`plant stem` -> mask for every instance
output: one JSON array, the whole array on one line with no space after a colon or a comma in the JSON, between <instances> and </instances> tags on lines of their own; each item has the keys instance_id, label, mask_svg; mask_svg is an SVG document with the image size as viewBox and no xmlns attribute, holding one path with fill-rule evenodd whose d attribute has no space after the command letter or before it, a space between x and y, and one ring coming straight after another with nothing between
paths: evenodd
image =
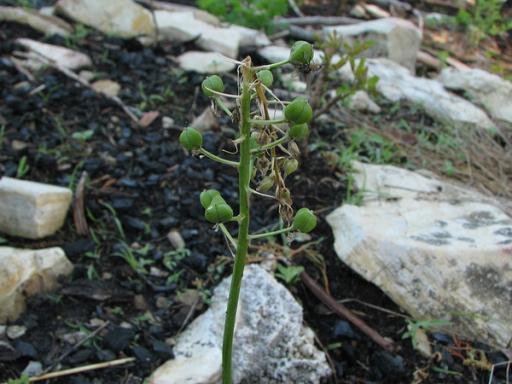
<instances>
[{"instance_id":1,"label":"plant stem","mask_svg":"<svg viewBox=\"0 0 512 384\"><path fill-rule=\"evenodd\" d=\"M282 61L266 65L259 66L257 67L253 67L252 70L263 70L265 69L270 70L281 66L289 63L289 59L287 59Z\"/></svg>"},{"instance_id":2,"label":"plant stem","mask_svg":"<svg viewBox=\"0 0 512 384\"><path fill-rule=\"evenodd\" d=\"M285 119L277 119L265 120L253 119L255 120L250 120L250 123L254 125L265 125L276 124L285 123L288 121Z\"/></svg>"},{"instance_id":3,"label":"plant stem","mask_svg":"<svg viewBox=\"0 0 512 384\"><path fill-rule=\"evenodd\" d=\"M253 153L257 153L271 149L285 142L289 139L287 135L284 136L274 141L264 145L258 148L252 150Z\"/></svg>"},{"instance_id":4,"label":"plant stem","mask_svg":"<svg viewBox=\"0 0 512 384\"><path fill-rule=\"evenodd\" d=\"M250 104L251 100L250 89L250 84L252 80L251 61L248 57L241 66L243 79L242 86L242 93L240 101L240 137L242 140L240 147L239 180L239 200L241 220L239 226L238 240L233 272L228 301L224 331L222 358L222 380L223 384L232 384L232 352L238 302L249 242L248 233L249 229L250 213L249 201L250 197L251 158L250 143Z\"/></svg>"},{"instance_id":5,"label":"plant stem","mask_svg":"<svg viewBox=\"0 0 512 384\"><path fill-rule=\"evenodd\" d=\"M235 249L237 248L237 243L234 239L229 231L225 226L224 224L220 223L218 225L220 229L223 233L224 235Z\"/></svg>"},{"instance_id":6,"label":"plant stem","mask_svg":"<svg viewBox=\"0 0 512 384\"><path fill-rule=\"evenodd\" d=\"M289 226L291 227L283 228L278 230L262 233L260 234L250 235L249 238L252 239L264 238L270 236L286 233L291 231L292 229L293 231L293 227Z\"/></svg>"},{"instance_id":7,"label":"plant stem","mask_svg":"<svg viewBox=\"0 0 512 384\"><path fill-rule=\"evenodd\" d=\"M234 167L239 167L239 163L222 158L212 153L201 147L199 150L200 153L209 158L220 163Z\"/></svg>"}]
</instances>

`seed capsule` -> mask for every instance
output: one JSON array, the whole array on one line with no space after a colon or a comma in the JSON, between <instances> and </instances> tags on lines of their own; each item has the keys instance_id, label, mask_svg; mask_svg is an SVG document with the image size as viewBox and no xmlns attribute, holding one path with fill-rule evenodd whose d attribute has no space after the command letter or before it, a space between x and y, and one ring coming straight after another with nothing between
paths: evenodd
<instances>
[{"instance_id":1,"label":"seed capsule","mask_svg":"<svg viewBox=\"0 0 512 384\"><path fill-rule=\"evenodd\" d=\"M211 205L206 209L205 213L205 217L209 222L214 223L222 223L231 220L233 216L233 211L229 205L223 200L219 202L215 202L215 197Z\"/></svg>"},{"instance_id":2,"label":"seed capsule","mask_svg":"<svg viewBox=\"0 0 512 384\"><path fill-rule=\"evenodd\" d=\"M194 150L199 149L202 145L203 139L201 133L192 127L188 127L181 133L179 137L179 141L184 148L188 150Z\"/></svg>"},{"instance_id":3,"label":"seed capsule","mask_svg":"<svg viewBox=\"0 0 512 384\"><path fill-rule=\"evenodd\" d=\"M283 167L285 175L286 176L287 176L295 172L298 168L299 163L298 162L296 159L287 159L284 163Z\"/></svg>"},{"instance_id":4,"label":"seed capsule","mask_svg":"<svg viewBox=\"0 0 512 384\"><path fill-rule=\"evenodd\" d=\"M293 223L293 228L303 233L308 233L312 231L316 227L317 223L317 219L313 212L306 208L300 208L297 212L294 218Z\"/></svg>"},{"instance_id":5,"label":"seed capsule","mask_svg":"<svg viewBox=\"0 0 512 384\"><path fill-rule=\"evenodd\" d=\"M203 208L206 209L209 207L214 197L219 196L220 196L220 192L218 190L212 189L208 189L210 190L204 190L200 195L200 202Z\"/></svg>"},{"instance_id":6,"label":"seed capsule","mask_svg":"<svg viewBox=\"0 0 512 384\"><path fill-rule=\"evenodd\" d=\"M274 178L271 174L270 176L265 176L261 181L258 187L258 191L262 192L266 192L272 188L274 184Z\"/></svg>"},{"instance_id":7,"label":"seed capsule","mask_svg":"<svg viewBox=\"0 0 512 384\"><path fill-rule=\"evenodd\" d=\"M302 140L306 138L309 134L309 130L308 126L305 122L304 124L297 124L290 127L288 133L289 137L294 140Z\"/></svg>"},{"instance_id":8,"label":"seed capsule","mask_svg":"<svg viewBox=\"0 0 512 384\"><path fill-rule=\"evenodd\" d=\"M303 97L296 97L291 103L287 105L284 111L285 117L288 120L296 124L301 124L309 122L312 118L313 114L312 109L307 100Z\"/></svg>"},{"instance_id":9,"label":"seed capsule","mask_svg":"<svg viewBox=\"0 0 512 384\"><path fill-rule=\"evenodd\" d=\"M262 71L258 71L256 75L257 77L261 82L261 83L267 87L269 87L272 85L273 81L273 75L271 71L269 70L260 70Z\"/></svg>"},{"instance_id":10,"label":"seed capsule","mask_svg":"<svg viewBox=\"0 0 512 384\"><path fill-rule=\"evenodd\" d=\"M213 97L215 94L211 91L222 92L224 91L224 84L221 78L217 75L211 75L206 78L202 83L201 87L204 94L209 97Z\"/></svg>"},{"instance_id":11,"label":"seed capsule","mask_svg":"<svg viewBox=\"0 0 512 384\"><path fill-rule=\"evenodd\" d=\"M313 46L309 43L305 41L296 41L293 45L290 52L289 60L291 64L304 66L305 65L309 65L313 58L314 53Z\"/></svg>"}]
</instances>

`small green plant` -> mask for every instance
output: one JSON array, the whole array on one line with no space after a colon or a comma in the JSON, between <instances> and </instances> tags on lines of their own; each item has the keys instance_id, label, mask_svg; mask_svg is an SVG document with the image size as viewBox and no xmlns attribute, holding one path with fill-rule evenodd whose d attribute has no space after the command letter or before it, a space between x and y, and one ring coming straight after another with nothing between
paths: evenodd
<instances>
[{"instance_id":1,"label":"small green plant","mask_svg":"<svg viewBox=\"0 0 512 384\"><path fill-rule=\"evenodd\" d=\"M488 35L493 36L505 36L508 31L512 30L512 20L506 20L502 14L502 7L504 6L505 2L501 0L477 0L474 6L468 10L460 9L456 16L456 19L458 23L466 27L471 33L472 39L476 44Z\"/></svg>"},{"instance_id":2,"label":"small green plant","mask_svg":"<svg viewBox=\"0 0 512 384\"><path fill-rule=\"evenodd\" d=\"M305 270L302 266L286 266L279 264L277 266L277 270L276 277L284 281L285 283L290 284L297 282L300 277L301 273Z\"/></svg>"},{"instance_id":3,"label":"small green plant","mask_svg":"<svg viewBox=\"0 0 512 384\"><path fill-rule=\"evenodd\" d=\"M28 376L24 374L22 376L16 379L9 379L6 384L29 384L29 376Z\"/></svg>"},{"instance_id":4,"label":"small green plant","mask_svg":"<svg viewBox=\"0 0 512 384\"><path fill-rule=\"evenodd\" d=\"M27 158L26 156L22 156L19 161L18 163L16 175L16 178L22 178L29 172L30 168L29 164L28 166Z\"/></svg>"},{"instance_id":5,"label":"small green plant","mask_svg":"<svg viewBox=\"0 0 512 384\"><path fill-rule=\"evenodd\" d=\"M277 16L281 16L286 14L288 10L288 4L287 0L198 0L199 7L229 22L242 25L253 28L262 29L266 29L270 28L272 19Z\"/></svg>"},{"instance_id":6,"label":"small green plant","mask_svg":"<svg viewBox=\"0 0 512 384\"><path fill-rule=\"evenodd\" d=\"M417 342L416 338L417 332L421 329L428 331L436 328L448 326L451 324L451 320L440 319L418 320L411 319L407 319L407 330L402 335L402 339L410 338L413 348L417 348Z\"/></svg>"},{"instance_id":7,"label":"small green plant","mask_svg":"<svg viewBox=\"0 0 512 384\"><path fill-rule=\"evenodd\" d=\"M293 45L288 59L280 62L258 67L253 66L251 58L247 57L239 63L240 91L238 95L228 95L224 93L224 83L218 75L208 76L202 83L203 93L210 98L215 105L239 125L238 137L234 141L239 153L238 161L229 160L218 156L206 150L202 145L203 141L202 134L192 127L187 128L180 134L179 141L186 150L199 154L238 170L239 197L239 210L237 215L218 190L204 190L200 195L200 202L205 211L205 218L219 228L236 251L225 322L222 359L222 384L232 384L232 351L235 321L242 279L250 241L256 239L293 231L306 232L312 231L316 225L317 220L313 212L303 207L293 214L291 194L285 183L286 177L297 168L300 151L295 141L307 134L307 123L311 120L313 112L307 100L301 97L287 103L280 100L269 90L272 78L267 71L291 63L300 70L308 71L313 57L313 47L308 43L300 41ZM254 194L271 198L277 202L281 219L288 225L280 229L265 233L249 234L250 214L250 199ZM282 107L284 117L275 119L269 114L267 94L274 98L273 102ZM227 227L229 223L238 223L238 237L236 241ZM222 98L231 97L237 101L235 109L230 110ZM276 124L288 124L288 129L277 128Z\"/></svg>"}]
</instances>

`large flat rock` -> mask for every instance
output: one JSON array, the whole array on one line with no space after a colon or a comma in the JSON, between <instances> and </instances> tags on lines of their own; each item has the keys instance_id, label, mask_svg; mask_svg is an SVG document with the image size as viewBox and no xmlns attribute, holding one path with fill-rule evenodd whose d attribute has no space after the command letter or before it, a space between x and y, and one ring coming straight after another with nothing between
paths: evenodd
<instances>
[{"instance_id":1,"label":"large flat rock","mask_svg":"<svg viewBox=\"0 0 512 384\"><path fill-rule=\"evenodd\" d=\"M422 38L421 31L413 24L407 20L391 17L349 25L324 27L324 34L330 34L334 32L342 40L351 44L357 41L361 42L371 40L375 42L374 46L362 53L367 57L385 57L407 68L414 73L415 69L416 57L419 50Z\"/></svg>"},{"instance_id":2,"label":"large flat rock","mask_svg":"<svg viewBox=\"0 0 512 384\"><path fill-rule=\"evenodd\" d=\"M326 362L325 355L314 347L314 336L311 330L303 326L302 308L288 291L260 266L250 264L245 270L241 293L234 345L234 362L233 383L240 383L319 383L322 378L330 375L330 369ZM176 358L167 362L154 373L149 380L149 384L179 384L192 383L197 384L218 383L221 375L221 354L223 329L230 279L228 277L215 289L211 307L193 322L178 339L174 351Z\"/></svg>"},{"instance_id":3,"label":"large flat rock","mask_svg":"<svg viewBox=\"0 0 512 384\"><path fill-rule=\"evenodd\" d=\"M466 70L461 70L453 68L445 68L440 73L439 80L447 89L454 90L462 90L468 93L470 97L481 103L490 114L497 119L512 123L512 83L496 75L477 68Z\"/></svg>"},{"instance_id":4,"label":"large flat rock","mask_svg":"<svg viewBox=\"0 0 512 384\"><path fill-rule=\"evenodd\" d=\"M360 174L356 180L359 189L365 190L365 198L362 206L344 205L330 214L327 219L333 230L335 238L335 249L340 259L366 279L377 285L405 310L418 319L448 318L452 320L452 331L472 339L477 339L501 348L509 347L512 340L512 324L510 320L510 307L512 303L512 219L496 202L473 191L413 172L389 166L369 166L355 163Z\"/></svg>"},{"instance_id":5,"label":"large flat rock","mask_svg":"<svg viewBox=\"0 0 512 384\"><path fill-rule=\"evenodd\" d=\"M67 188L41 183L4 177L0 178L0 231L9 235L33 239L39 239L54 234L63 224L72 199L72 192Z\"/></svg>"},{"instance_id":6,"label":"large flat rock","mask_svg":"<svg viewBox=\"0 0 512 384\"><path fill-rule=\"evenodd\" d=\"M37 250L31 250L19 249L8 247L0 247L0 324L14 320L25 310L25 297L53 290L58 286L57 277L69 275L72 271L73 267L62 249L57 247Z\"/></svg>"},{"instance_id":7,"label":"large flat rock","mask_svg":"<svg viewBox=\"0 0 512 384\"><path fill-rule=\"evenodd\" d=\"M56 7L57 11L78 22L99 30L106 34L127 38L147 35L152 36L155 32L155 27L152 15L150 11L131 0L58 0Z\"/></svg>"},{"instance_id":8,"label":"large flat rock","mask_svg":"<svg viewBox=\"0 0 512 384\"><path fill-rule=\"evenodd\" d=\"M49 35L58 34L56 35L67 36L71 34L73 30L71 26L63 20L51 15L45 15L33 10L20 7L14 7L0 6L0 21L6 21L15 22L27 25L36 30L44 34Z\"/></svg>"}]
</instances>

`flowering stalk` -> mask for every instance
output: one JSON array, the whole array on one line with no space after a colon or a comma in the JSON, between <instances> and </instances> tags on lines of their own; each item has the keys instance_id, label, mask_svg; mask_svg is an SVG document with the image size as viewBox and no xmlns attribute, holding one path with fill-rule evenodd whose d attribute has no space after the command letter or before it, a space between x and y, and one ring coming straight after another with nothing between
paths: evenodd
<instances>
[{"instance_id":1,"label":"flowering stalk","mask_svg":"<svg viewBox=\"0 0 512 384\"><path fill-rule=\"evenodd\" d=\"M272 85L273 77L269 70L289 63L301 69L305 69L313 58L313 47L308 43L300 41L294 44L288 60L262 67L253 67L250 56L243 60L240 69L241 77L240 94L235 97L238 101L236 113L229 111L220 98L231 96L225 94L222 79L216 75L207 77L202 84L203 93L214 100L230 117L237 116L239 124L239 136L236 141L240 147L239 162L231 161L210 153L202 147L202 134L189 126L180 135L180 143L188 150L237 169L239 174L239 214L233 217L233 211L218 191L212 189L201 192L200 199L207 220L217 225L236 251L225 321L222 355L222 384L232 384L232 355L237 309L241 286L250 240L293 231L310 232L316 225L317 219L309 209L302 208L296 212L291 225L282 230L254 235L249 235L250 213L250 197L255 190L251 188L251 182L260 177L257 195L274 188L275 198L280 206L280 212L286 221L291 221L291 201L290 194L284 183L285 177L297 169L298 161L294 158L285 158L291 153L297 153L298 149L278 155L277 149L292 140L299 140L307 136L308 130L307 124L312 117L312 110L305 98L298 98L286 105L283 119L269 119L265 91ZM225 224L229 222L238 222L238 240L234 240ZM256 119L251 113L252 98L256 98L261 114ZM290 123L290 128L284 134L273 127L277 123Z\"/></svg>"}]
</instances>

